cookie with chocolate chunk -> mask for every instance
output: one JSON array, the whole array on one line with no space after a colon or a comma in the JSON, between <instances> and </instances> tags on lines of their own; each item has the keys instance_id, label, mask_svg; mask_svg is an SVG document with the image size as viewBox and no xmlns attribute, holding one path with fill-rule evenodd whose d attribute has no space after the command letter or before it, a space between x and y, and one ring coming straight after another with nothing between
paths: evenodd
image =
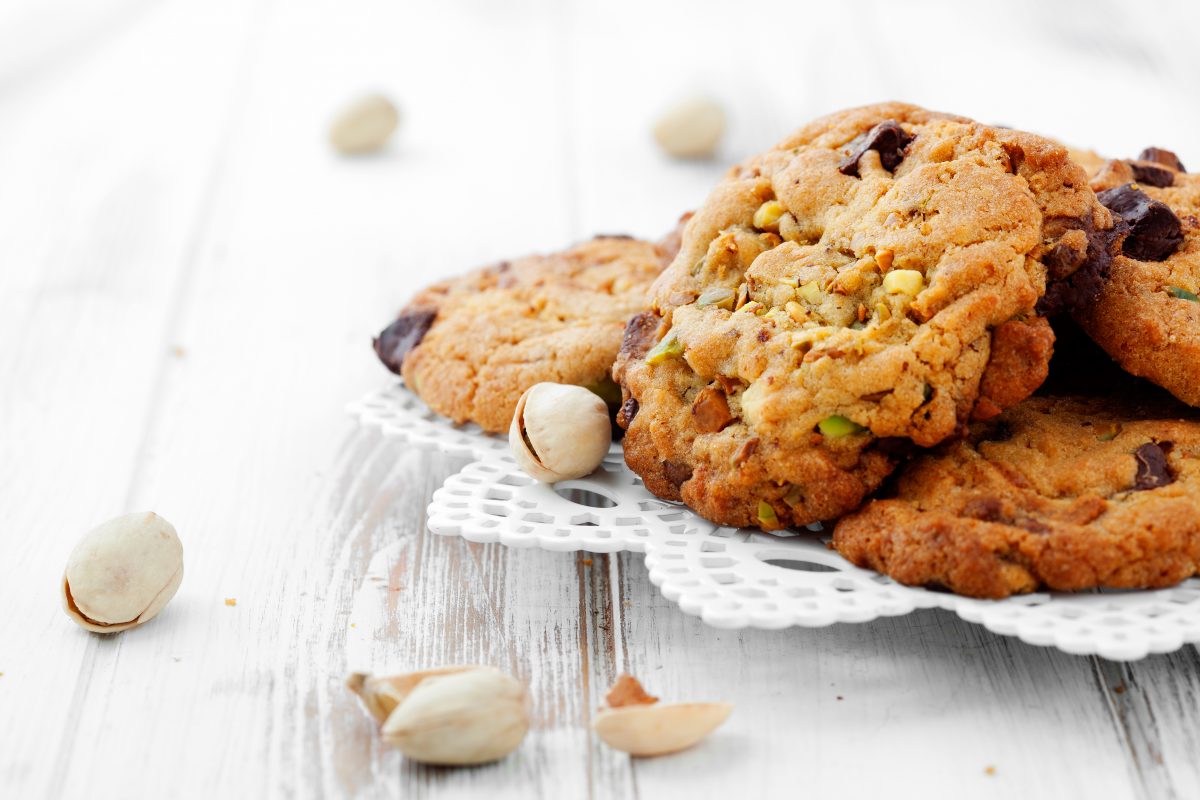
<instances>
[{"instance_id":1,"label":"cookie with chocolate chunk","mask_svg":"<svg viewBox=\"0 0 1200 800\"><path fill-rule=\"evenodd\" d=\"M1102 203L1120 217L1127 230L1119 254L1112 263L1110 277L1094 300L1076 307L1075 319L1124 370L1159 384L1190 405L1200 405L1200 189L1200 174L1186 174L1180 161L1171 151L1149 147L1135 160L1104 162L1091 181Z\"/></svg>"},{"instance_id":2,"label":"cookie with chocolate chunk","mask_svg":"<svg viewBox=\"0 0 1200 800\"><path fill-rule=\"evenodd\" d=\"M544 381L587 386L615 407L621 398L609 375L627 319L645 307L647 289L679 248L676 234L656 243L620 236L602 236L557 253L532 256L486 268L433 285L418 293L398 317L373 342L378 357L436 412L459 423L474 422L489 432L507 431L518 399L532 385Z\"/></svg>"},{"instance_id":3,"label":"cookie with chocolate chunk","mask_svg":"<svg viewBox=\"0 0 1200 800\"><path fill-rule=\"evenodd\" d=\"M1096 271L1113 221L1063 147L1040 137L895 103L844 111L811 123L769 151L733 168L687 225L679 255L654 285L652 309L631 322L613 374L623 388L626 462L657 496L683 501L713 522L773 529L836 517L857 507L890 473L906 448L935 445L962 430L970 418L991 416L1026 397L1045 377L1053 336L1038 310L1070 301L1077 277Z\"/></svg>"},{"instance_id":4,"label":"cookie with chocolate chunk","mask_svg":"<svg viewBox=\"0 0 1200 800\"><path fill-rule=\"evenodd\" d=\"M1040 589L1075 591L1100 587L1125 589L1167 587L1200 572L1200 414L1149 387L1130 397L1034 397L991 421L974 425L968 438L946 444L906 465L885 497L838 521L833 546L852 563L882 572L905 584L939 586L972 597L999 598Z\"/></svg>"}]
</instances>

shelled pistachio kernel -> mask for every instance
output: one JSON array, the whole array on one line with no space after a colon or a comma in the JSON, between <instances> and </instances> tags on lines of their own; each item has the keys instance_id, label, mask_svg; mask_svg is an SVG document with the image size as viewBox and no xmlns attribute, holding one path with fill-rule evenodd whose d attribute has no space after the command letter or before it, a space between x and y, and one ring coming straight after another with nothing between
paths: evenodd
<instances>
[{"instance_id":1,"label":"shelled pistachio kernel","mask_svg":"<svg viewBox=\"0 0 1200 800\"><path fill-rule=\"evenodd\" d=\"M798 288L797 293L801 298L810 304L815 305L819 305L824 298L824 293L821 288L818 281L815 280L804 283Z\"/></svg>"},{"instance_id":2,"label":"shelled pistachio kernel","mask_svg":"<svg viewBox=\"0 0 1200 800\"><path fill-rule=\"evenodd\" d=\"M645 360L647 364L652 365L660 364L670 358L680 357L683 351L683 347L675 331L671 331L647 353Z\"/></svg>"},{"instance_id":3,"label":"shelled pistachio kernel","mask_svg":"<svg viewBox=\"0 0 1200 800\"><path fill-rule=\"evenodd\" d=\"M697 306L703 307L708 306L714 306L730 310L734 309L733 308L736 297L736 291L727 287L714 287L703 292L698 298L696 302Z\"/></svg>"},{"instance_id":4,"label":"shelled pistachio kernel","mask_svg":"<svg viewBox=\"0 0 1200 800\"><path fill-rule=\"evenodd\" d=\"M154 512L138 512L117 517L93 529L82 538L69 556L61 584L64 610L80 626L93 632L116 633L147 622L159 613L178 590L183 577L183 553L181 543L173 526Z\"/></svg>"},{"instance_id":5,"label":"shelled pistachio kernel","mask_svg":"<svg viewBox=\"0 0 1200 800\"><path fill-rule=\"evenodd\" d=\"M1175 286L1166 286L1166 291L1175 298L1188 300L1194 302L1200 302L1200 296L1184 288Z\"/></svg>"},{"instance_id":6,"label":"shelled pistachio kernel","mask_svg":"<svg viewBox=\"0 0 1200 800\"><path fill-rule=\"evenodd\" d=\"M777 232L779 220L786 212L784 206L778 200L770 200L762 204L756 211L753 217L753 223L755 227L761 230L765 230Z\"/></svg>"},{"instance_id":7,"label":"shelled pistachio kernel","mask_svg":"<svg viewBox=\"0 0 1200 800\"><path fill-rule=\"evenodd\" d=\"M915 296L924 288L924 276L918 270L899 269L888 272L885 276L882 284L885 291L889 294L903 294Z\"/></svg>"},{"instance_id":8,"label":"shelled pistachio kernel","mask_svg":"<svg viewBox=\"0 0 1200 800\"><path fill-rule=\"evenodd\" d=\"M778 517L772 506L764 500L760 500L757 509L757 519L762 523L768 525L773 525L778 524Z\"/></svg>"},{"instance_id":9,"label":"shelled pistachio kernel","mask_svg":"<svg viewBox=\"0 0 1200 800\"><path fill-rule=\"evenodd\" d=\"M841 415L832 415L818 422L818 429L825 436L831 438L837 438L865 432L866 428Z\"/></svg>"}]
</instances>

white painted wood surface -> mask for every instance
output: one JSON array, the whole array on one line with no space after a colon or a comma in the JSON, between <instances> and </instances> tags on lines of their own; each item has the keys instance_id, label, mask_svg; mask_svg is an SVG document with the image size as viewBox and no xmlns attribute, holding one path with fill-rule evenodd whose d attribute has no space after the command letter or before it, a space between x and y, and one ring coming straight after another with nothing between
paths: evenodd
<instances>
[{"instance_id":1,"label":"white painted wood surface","mask_svg":"<svg viewBox=\"0 0 1200 800\"><path fill-rule=\"evenodd\" d=\"M410 451L352 426L342 406L386 380L367 347L369 337L419 283L497 258L561 245L598 231L656 235L701 198L725 166L820 112L891 96L1043 132L1120 155L1157 143L1200 163L1196 4L910 2L754 4L449 0L437 3L233 0L11 0L0 8L0 615L0 797L113 797L1200 797L1200 661L1194 648L1124 666L1026 646L936 612L817 630L719 632L681 614L650 586L639 557L569 555L481 546L426 535L422 510L432 490L460 464ZM382 746L341 684L350 651L387 670L475 660L496 663L529 680L537 724L520 751L496 766L454 771L416 767ZM75 537L102 519L147 507L175 522L185 542L187 572L180 594L156 622L115 638L84 634L58 609L57 580ZM609 681L629 669L665 698L731 700L731 721L697 750L636 763L596 742L587 724ZM718 163L671 164L654 151L648 125L669 100L698 90L720 98L733 124ZM395 96L405 117L393 148L376 158L336 158L323 140L329 117L343 102L374 88ZM379 621L369 632L348 627L356 607Z\"/></svg>"}]
</instances>

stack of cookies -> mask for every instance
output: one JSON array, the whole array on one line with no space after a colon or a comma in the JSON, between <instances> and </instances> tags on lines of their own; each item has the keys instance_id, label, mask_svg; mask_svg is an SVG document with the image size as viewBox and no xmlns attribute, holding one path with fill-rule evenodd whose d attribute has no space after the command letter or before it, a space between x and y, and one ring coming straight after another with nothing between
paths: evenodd
<instances>
[{"instance_id":1,"label":"stack of cookies","mask_svg":"<svg viewBox=\"0 0 1200 800\"><path fill-rule=\"evenodd\" d=\"M975 597L999 597L1038 589L1135 588L1173 585L1200 567L1200 403L1200 183L1171 152L1151 147L1134 160L1114 161L1070 150L1046 138L892 102L841 112L810 123L770 150L734 167L681 229L659 243L603 237L555 255L503 264L423 291L376 341L376 351L436 412L504 431L521 392L541 380L586 385L609 402L624 433L625 460L655 495L684 503L713 522L772 530L820 522L834 526L833 546L850 560L910 584L933 585Z\"/></svg>"}]
</instances>

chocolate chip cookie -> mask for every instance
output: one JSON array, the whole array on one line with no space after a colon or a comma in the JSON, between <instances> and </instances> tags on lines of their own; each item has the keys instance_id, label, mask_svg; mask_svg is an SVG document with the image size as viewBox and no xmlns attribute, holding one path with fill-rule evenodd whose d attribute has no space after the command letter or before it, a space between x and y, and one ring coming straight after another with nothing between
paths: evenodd
<instances>
[{"instance_id":1,"label":"chocolate chip cookie","mask_svg":"<svg viewBox=\"0 0 1200 800\"><path fill-rule=\"evenodd\" d=\"M884 104L837 113L806 126L771 150L732 169L685 228L680 254L654 285L651 310L632 319L613 374L623 388L626 461L656 495L684 502L714 522L774 529L833 518L853 509L892 472L899 454L913 445L932 446L961 430L971 416L986 417L1025 398L1045 377L1053 336L1037 311L1052 311L1094 290L1095 276L1103 267L1112 221L1063 147L1028 133L998 129L904 104Z\"/></svg>"},{"instance_id":2,"label":"chocolate chip cookie","mask_svg":"<svg viewBox=\"0 0 1200 800\"><path fill-rule=\"evenodd\" d=\"M905 584L941 586L970 597L999 598L1042 588L1071 591L1100 587L1128 589L1170 586L1200 571L1200 414L1150 387L1139 398L1034 397L991 421L974 425L968 438L946 444L906 465L887 495L839 521L832 540L837 551L857 565L878 570Z\"/></svg>"},{"instance_id":3,"label":"chocolate chip cookie","mask_svg":"<svg viewBox=\"0 0 1200 800\"><path fill-rule=\"evenodd\" d=\"M645 307L647 290L679 247L675 233L657 244L620 236L602 236L557 253L507 261L432 286L420 292L373 343L380 360L395 373L436 412L459 423L473 421L491 433L508 429L518 398L533 384L544 381L587 386L615 407L620 401L619 391L609 376L628 318Z\"/></svg>"},{"instance_id":4,"label":"chocolate chip cookie","mask_svg":"<svg viewBox=\"0 0 1200 800\"><path fill-rule=\"evenodd\" d=\"M1091 181L1102 203L1120 217L1127 229L1119 254L1112 263L1110 278L1094 301L1075 308L1075 317L1100 346L1127 371L1155 382L1191 405L1200 405L1200 189L1200 174L1188 174L1173 152L1149 147L1135 160L1104 162Z\"/></svg>"}]
</instances>

